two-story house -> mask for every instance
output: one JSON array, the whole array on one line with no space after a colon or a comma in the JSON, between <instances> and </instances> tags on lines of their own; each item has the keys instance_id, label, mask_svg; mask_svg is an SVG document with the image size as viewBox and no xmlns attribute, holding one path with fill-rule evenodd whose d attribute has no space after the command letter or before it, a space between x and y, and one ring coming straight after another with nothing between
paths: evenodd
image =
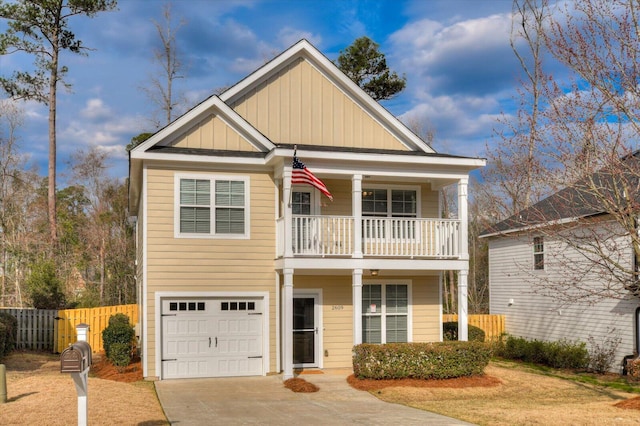
<instances>
[{"instance_id":1,"label":"two-story house","mask_svg":"<svg viewBox=\"0 0 640 426\"><path fill-rule=\"evenodd\" d=\"M351 367L353 345L363 342L441 341L441 280L443 271L454 270L459 273L461 338L466 339L467 235L467 189L469 172L486 164L482 159L438 154L357 86L311 44L302 40L220 95L210 97L130 152L130 209L137 218L137 277L141 318L139 325L144 377L152 379L282 374L291 378L295 368ZM441 219L440 188L458 185L458 219ZM295 175L307 170L327 187L333 200ZM293 167L294 152L306 168Z\"/></svg>"},{"instance_id":2,"label":"two-story house","mask_svg":"<svg viewBox=\"0 0 640 426\"><path fill-rule=\"evenodd\" d=\"M640 271L640 256L634 249L629 225L637 224L640 199L640 151L621 158L615 166L591 173L533 205L483 231L479 237L488 239L490 313L505 315L506 333L531 340L552 341L568 340L583 342L594 355L612 354L611 371L619 371L625 359L638 353L640 346L640 304L637 278Z\"/></svg>"}]
</instances>

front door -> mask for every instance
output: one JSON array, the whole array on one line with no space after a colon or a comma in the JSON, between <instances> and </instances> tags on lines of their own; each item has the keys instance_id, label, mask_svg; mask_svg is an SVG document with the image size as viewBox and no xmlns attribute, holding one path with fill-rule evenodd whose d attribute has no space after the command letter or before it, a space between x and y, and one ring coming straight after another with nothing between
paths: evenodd
<instances>
[{"instance_id":1,"label":"front door","mask_svg":"<svg viewBox=\"0 0 640 426\"><path fill-rule=\"evenodd\" d=\"M319 294L307 293L309 294L295 294L293 301L293 362L294 368L311 367L319 367L320 323L320 306Z\"/></svg>"}]
</instances>

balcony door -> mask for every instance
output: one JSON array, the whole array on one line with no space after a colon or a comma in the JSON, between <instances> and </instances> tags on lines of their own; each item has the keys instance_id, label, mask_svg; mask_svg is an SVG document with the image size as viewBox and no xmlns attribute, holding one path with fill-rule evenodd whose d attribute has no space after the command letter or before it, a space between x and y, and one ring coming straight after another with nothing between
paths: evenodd
<instances>
[{"instance_id":1,"label":"balcony door","mask_svg":"<svg viewBox=\"0 0 640 426\"><path fill-rule=\"evenodd\" d=\"M295 187L292 189L291 206L293 218L293 252L297 254L311 253L317 243L317 236L315 230L315 224L311 216L316 215L318 210L315 200L315 191L311 189L307 189L303 187Z\"/></svg>"}]
</instances>

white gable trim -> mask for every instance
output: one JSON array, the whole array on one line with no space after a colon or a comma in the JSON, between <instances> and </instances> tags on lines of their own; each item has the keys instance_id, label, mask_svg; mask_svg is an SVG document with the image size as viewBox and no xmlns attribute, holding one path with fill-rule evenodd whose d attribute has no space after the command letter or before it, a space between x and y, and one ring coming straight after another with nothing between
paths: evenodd
<instances>
[{"instance_id":1,"label":"white gable trim","mask_svg":"<svg viewBox=\"0 0 640 426\"><path fill-rule=\"evenodd\" d=\"M297 58L302 57L308 60L312 66L338 83L340 88L350 97L365 106L370 115L393 133L409 149L431 153L435 152L431 147L412 132L399 120L372 98L342 72L325 56L310 43L303 39L234 86L219 96L224 102L232 104L249 90L262 82Z\"/></svg>"},{"instance_id":2,"label":"white gable trim","mask_svg":"<svg viewBox=\"0 0 640 426\"><path fill-rule=\"evenodd\" d=\"M228 125L235 130L249 143L259 151L264 152L268 152L275 148L275 145L266 137L247 122L243 118L227 105L217 96L212 96L177 119L172 123L159 131L147 140L133 149L130 154L132 158L148 158L147 150L155 145L166 146L178 138L196 122L203 119L212 113L216 114Z\"/></svg>"}]
</instances>

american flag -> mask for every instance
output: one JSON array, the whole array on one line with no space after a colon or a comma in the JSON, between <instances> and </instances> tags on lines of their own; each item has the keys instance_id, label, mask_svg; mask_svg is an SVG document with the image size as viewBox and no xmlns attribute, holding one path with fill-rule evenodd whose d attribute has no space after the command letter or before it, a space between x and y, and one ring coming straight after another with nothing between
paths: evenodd
<instances>
[{"instance_id":1,"label":"american flag","mask_svg":"<svg viewBox=\"0 0 640 426\"><path fill-rule=\"evenodd\" d=\"M329 198L333 202L333 197L323 182L314 175L297 157L294 152L293 162L293 166L291 182L293 184L307 184L312 186L316 188Z\"/></svg>"}]
</instances>

